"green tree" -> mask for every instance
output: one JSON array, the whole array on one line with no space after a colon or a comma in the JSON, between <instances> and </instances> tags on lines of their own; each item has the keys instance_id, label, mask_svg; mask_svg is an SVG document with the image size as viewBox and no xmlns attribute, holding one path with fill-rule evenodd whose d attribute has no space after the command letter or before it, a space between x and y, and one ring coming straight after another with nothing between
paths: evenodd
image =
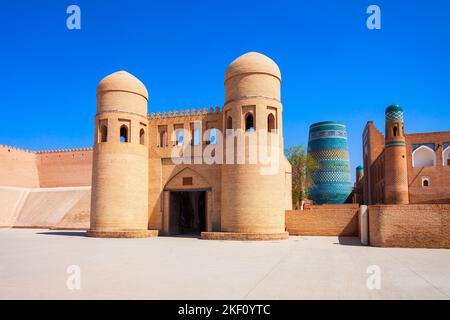
<instances>
[{"instance_id":1,"label":"green tree","mask_svg":"<svg viewBox=\"0 0 450 320\"><path fill-rule=\"evenodd\" d=\"M307 152L301 145L294 145L286 149L286 156L292 167L292 199L294 208L303 208L303 204L304 200L308 199L311 187L313 186L313 182L311 177L312 171L319 169L319 163L310 155Z\"/></svg>"}]
</instances>

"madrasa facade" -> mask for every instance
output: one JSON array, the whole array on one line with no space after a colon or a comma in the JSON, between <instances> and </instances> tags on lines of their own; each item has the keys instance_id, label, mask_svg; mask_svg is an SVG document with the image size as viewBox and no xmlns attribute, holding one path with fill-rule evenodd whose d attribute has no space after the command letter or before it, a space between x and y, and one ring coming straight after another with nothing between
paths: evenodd
<instances>
[{"instance_id":1,"label":"madrasa facade","mask_svg":"<svg viewBox=\"0 0 450 320\"><path fill-rule=\"evenodd\" d=\"M353 201L360 204L373 205L444 204L450 204L450 131L410 133L406 132L405 113L403 107L397 104L392 104L385 109L385 135L378 130L373 121L368 121L362 134L363 156L363 166L356 167L356 181L353 196Z\"/></svg>"}]
</instances>

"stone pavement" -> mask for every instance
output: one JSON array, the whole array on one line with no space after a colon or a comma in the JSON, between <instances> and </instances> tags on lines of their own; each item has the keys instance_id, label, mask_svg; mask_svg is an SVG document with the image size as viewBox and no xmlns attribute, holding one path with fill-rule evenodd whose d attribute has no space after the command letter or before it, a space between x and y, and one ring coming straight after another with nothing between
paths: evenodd
<instances>
[{"instance_id":1,"label":"stone pavement","mask_svg":"<svg viewBox=\"0 0 450 320\"><path fill-rule=\"evenodd\" d=\"M284 241L250 242L201 240L194 237L163 237L143 239L104 239L88 238L80 231L55 231L31 229L0 229L0 299L216 299L450 299L450 250L378 248L360 246L357 238L317 237L292 237ZM380 271L380 289L368 290L367 279L373 275L367 273L367 269ZM72 265L78 266L68 271L80 270L80 290L69 290L67 286L75 278L66 271Z\"/></svg>"}]
</instances>

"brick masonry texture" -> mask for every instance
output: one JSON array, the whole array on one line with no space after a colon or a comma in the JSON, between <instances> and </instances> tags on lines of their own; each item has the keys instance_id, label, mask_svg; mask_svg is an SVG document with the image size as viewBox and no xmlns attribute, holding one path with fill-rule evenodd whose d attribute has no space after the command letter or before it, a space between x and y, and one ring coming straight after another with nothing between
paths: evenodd
<instances>
[{"instance_id":1,"label":"brick masonry texture","mask_svg":"<svg viewBox=\"0 0 450 320\"><path fill-rule=\"evenodd\" d=\"M405 147L385 148L385 144L392 140L383 136L380 131L375 128L373 121L368 121L364 130L363 141L364 175L356 189L358 193L357 199L359 203L368 205L387 204L393 201L392 196L396 193L395 199L402 198L396 204L408 203L413 204L450 204L450 166L446 164L448 160L443 153L450 142L450 131L442 132L414 133L404 133L401 139L405 141ZM413 167L413 157L414 145L430 145L434 147L435 155L435 165L427 167ZM429 187L422 187L422 178L428 179ZM403 134L403 126L400 132ZM394 137L396 141L400 137Z\"/></svg>"},{"instance_id":2,"label":"brick masonry texture","mask_svg":"<svg viewBox=\"0 0 450 320\"><path fill-rule=\"evenodd\" d=\"M288 232L274 233L246 233L224 232L201 232L201 239L210 240L225 240L248 241L253 241L274 240L286 240L289 236Z\"/></svg>"},{"instance_id":3,"label":"brick masonry texture","mask_svg":"<svg viewBox=\"0 0 450 320\"><path fill-rule=\"evenodd\" d=\"M0 145L0 186L32 188L74 187L91 186L92 166L92 149L87 148L83 149L45 151L35 152L8 146Z\"/></svg>"},{"instance_id":4,"label":"brick masonry texture","mask_svg":"<svg viewBox=\"0 0 450 320\"><path fill-rule=\"evenodd\" d=\"M384 247L436 248L450 248L450 205L446 204L427 204L423 205L379 205L369 206L369 241L371 246Z\"/></svg>"},{"instance_id":5,"label":"brick masonry texture","mask_svg":"<svg viewBox=\"0 0 450 320\"><path fill-rule=\"evenodd\" d=\"M125 230L117 231L111 230L113 231L101 230L103 231L88 230L87 232L87 236L91 237L106 238L138 238L157 237L158 235L158 230Z\"/></svg>"},{"instance_id":6,"label":"brick masonry texture","mask_svg":"<svg viewBox=\"0 0 450 320\"><path fill-rule=\"evenodd\" d=\"M358 216L358 205L343 204L341 205L325 206L311 206L305 210L290 210L286 211L286 229L290 235L311 236L358 236Z\"/></svg>"}]
</instances>

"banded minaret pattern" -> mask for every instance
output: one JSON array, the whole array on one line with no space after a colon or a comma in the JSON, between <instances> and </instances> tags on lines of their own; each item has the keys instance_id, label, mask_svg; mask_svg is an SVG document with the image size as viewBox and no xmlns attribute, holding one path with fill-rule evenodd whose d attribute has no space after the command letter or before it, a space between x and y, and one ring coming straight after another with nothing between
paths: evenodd
<instances>
[{"instance_id":1,"label":"banded minaret pattern","mask_svg":"<svg viewBox=\"0 0 450 320\"><path fill-rule=\"evenodd\" d=\"M308 149L308 153L319 163L319 169L315 170L312 174L313 185L310 194L313 201L317 204L341 204L346 202L352 191L352 185L350 173L349 156L347 142L347 137L346 126L342 123L330 121L316 123L310 126Z\"/></svg>"},{"instance_id":2,"label":"banded minaret pattern","mask_svg":"<svg viewBox=\"0 0 450 320\"><path fill-rule=\"evenodd\" d=\"M387 204L408 204L409 202L406 155L406 148L404 130L403 110L401 106L397 105L392 105L387 108L385 113L386 119L385 146L385 150L384 154L385 158L385 197L384 202Z\"/></svg>"}]
</instances>

